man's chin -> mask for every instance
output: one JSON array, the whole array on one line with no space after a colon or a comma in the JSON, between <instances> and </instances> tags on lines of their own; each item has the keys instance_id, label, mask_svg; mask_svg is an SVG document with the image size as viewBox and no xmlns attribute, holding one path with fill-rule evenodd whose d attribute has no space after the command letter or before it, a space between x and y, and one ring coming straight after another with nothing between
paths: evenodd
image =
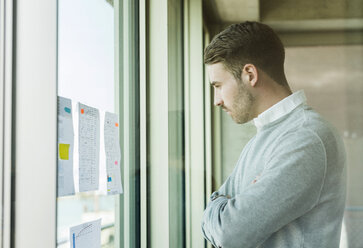
<instances>
[{"instance_id":1,"label":"man's chin","mask_svg":"<svg viewBox=\"0 0 363 248\"><path fill-rule=\"evenodd\" d=\"M251 118L245 117L241 118L243 117L238 118L234 116L229 113L233 121L238 124L244 124L252 120Z\"/></svg>"}]
</instances>

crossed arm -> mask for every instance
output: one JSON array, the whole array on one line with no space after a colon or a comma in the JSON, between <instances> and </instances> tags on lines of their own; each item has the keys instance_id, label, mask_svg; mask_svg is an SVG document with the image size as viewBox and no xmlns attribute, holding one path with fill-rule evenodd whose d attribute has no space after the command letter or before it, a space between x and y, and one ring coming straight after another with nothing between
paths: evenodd
<instances>
[{"instance_id":1,"label":"crossed arm","mask_svg":"<svg viewBox=\"0 0 363 248\"><path fill-rule=\"evenodd\" d=\"M208 240L216 247L252 247L254 248L261 244L273 233L277 231L293 220L303 215L311 209L318 203L326 172L326 158L325 149L322 142L318 137L313 135L308 137L300 138L299 133L293 133L288 135L275 151L278 152L267 164L263 172L256 183L250 185L239 194L229 199L224 196L220 196L211 201L206 208L204 214L202 222L202 230L204 237Z\"/></svg>"}]
</instances>

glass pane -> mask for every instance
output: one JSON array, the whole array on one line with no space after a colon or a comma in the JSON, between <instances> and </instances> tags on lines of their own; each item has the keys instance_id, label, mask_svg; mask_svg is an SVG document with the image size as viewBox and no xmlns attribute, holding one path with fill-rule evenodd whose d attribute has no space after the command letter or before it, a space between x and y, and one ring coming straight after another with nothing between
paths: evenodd
<instances>
[{"instance_id":1,"label":"glass pane","mask_svg":"<svg viewBox=\"0 0 363 248\"><path fill-rule=\"evenodd\" d=\"M182 1L178 0L172 1L174 6L167 11L175 18L169 18L169 27L168 36L170 44L168 48L168 52L171 58L168 63L170 72L169 77L169 133L169 174L170 178L169 189L171 193L169 195L169 212L170 230L170 239L169 246L174 248L185 247L185 236L184 232L185 228L185 178L184 172L185 168L184 153L184 112L183 91L184 93L183 82L183 66L182 43L183 38L182 33Z\"/></svg>"},{"instance_id":2,"label":"glass pane","mask_svg":"<svg viewBox=\"0 0 363 248\"><path fill-rule=\"evenodd\" d=\"M344 141L347 154L347 197L341 239L340 248L363 247L363 193L362 167L363 153L363 71L363 29L363 6L362 1L345 1L341 0L331 1L286 1L282 0L270 1L259 1L255 8L242 9L244 15L233 16L234 12L229 12L227 8L217 7L217 12L221 14L218 18L225 24L232 22L241 22L246 21L244 16L253 16L258 13L254 18L271 26L278 34L285 46L286 50L285 70L288 82L294 92L304 88L309 105L311 106L337 128ZM215 151L222 155L220 161L215 161L214 175L218 183L214 184L214 189L218 189L231 172L235 165L240 153L248 140L257 132L251 122L244 125L237 125L224 113L220 114L216 110L215 131L219 136L221 143ZM217 15L207 8L210 24L214 24ZM238 9L243 5L236 2L233 9ZM211 29L213 33L218 33L222 29Z\"/></svg>"},{"instance_id":3,"label":"glass pane","mask_svg":"<svg viewBox=\"0 0 363 248\"><path fill-rule=\"evenodd\" d=\"M114 56L115 52L114 17L113 1L99 0L58 0L58 21L58 95L72 100L73 113L76 113L77 101L100 110L100 123L103 123L104 111L115 113L115 103ZM102 247L114 247L115 227L115 217L116 203L120 196L105 195L106 180L105 155L103 144L103 132L101 124L100 137L100 175L100 190L78 193L78 172L77 168L78 160L78 149L76 143L74 153L74 171L76 195L57 198L57 216L58 220L57 233L57 239L58 247L69 247L69 227L102 218L102 228L101 241ZM75 144L77 141L77 125L73 119L74 137Z\"/></svg>"},{"instance_id":4,"label":"glass pane","mask_svg":"<svg viewBox=\"0 0 363 248\"><path fill-rule=\"evenodd\" d=\"M310 105L338 128L346 146L347 156L348 181L347 198L340 248L363 247L363 240L361 234L363 231L363 199L362 195L363 183L361 176L363 172L362 162L363 136L363 83L363 73L361 69L363 66L363 45L332 45L328 46L288 47L286 50L286 72L287 76L290 80L290 84L294 90L304 89Z\"/></svg>"}]
</instances>

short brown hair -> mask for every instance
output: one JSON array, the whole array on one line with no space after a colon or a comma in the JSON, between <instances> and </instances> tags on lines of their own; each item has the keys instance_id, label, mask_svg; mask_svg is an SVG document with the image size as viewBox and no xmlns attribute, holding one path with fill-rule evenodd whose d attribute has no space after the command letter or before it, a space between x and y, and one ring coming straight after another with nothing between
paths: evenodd
<instances>
[{"instance_id":1,"label":"short brown hair","mask_svg":"<svg viewBox=\"0 0 363 248\"><path fill-rule=\"evenodd\" d=\"M262 70L278 83L285 85L287 84L284 72L285 51L282 43L275 32L267 25L257 22L246 21L246 22L231 25L214 37L210 44L205 48L204 59L204 64L214 64L220 62L233 74L235 78L240 80L243 66L248 63L254 64L258 68Z\"/></svg>"}]
</instances>

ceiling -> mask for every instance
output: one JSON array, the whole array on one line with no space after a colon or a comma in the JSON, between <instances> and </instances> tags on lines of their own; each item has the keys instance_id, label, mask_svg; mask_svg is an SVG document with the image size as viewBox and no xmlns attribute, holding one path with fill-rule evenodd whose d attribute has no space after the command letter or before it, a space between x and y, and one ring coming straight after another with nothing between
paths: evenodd
<instances>
[{"instance_id":1,"label":"ceiling","mask_svg":"<svg viewBox=\"0 0 363 248\"><path fill-rule=\"evenodd\" d=\"M204 13L205 21L209 24L227 24L252 20L265 22L274 21L322 20L341 19L353 18L358 19L363 18L363 1L359 0L293 0L237 0L203 0Z\"/></svg>"},{"instance_id":2,"label":"ceiling","mask_svg":"<svg viewBox=\"0 0 363 248\"><path fill-rule=\"evenodd\" d=\"M203 0L203 9L205 25L212 37L230 24L242 22L247 20L254 21L259 21L269 25L282 36L281 38L286 45L313 45L316 43L319 45L336 45L340 43L346 44L346 39L353 44L360 44L363 42L361 32L363 29L363 1L359 0L275 0ZM302 32L309 35L304 35L306 42L301 40L299 36L295 41L284 36L288 34L298 34ZM324 35L320 34L324 31ZM347 39L347 31L349 33ZM344 37L342 38L342 31ZM335 42L331 41L338 40Z\"/></svg>"}]
</instances>

